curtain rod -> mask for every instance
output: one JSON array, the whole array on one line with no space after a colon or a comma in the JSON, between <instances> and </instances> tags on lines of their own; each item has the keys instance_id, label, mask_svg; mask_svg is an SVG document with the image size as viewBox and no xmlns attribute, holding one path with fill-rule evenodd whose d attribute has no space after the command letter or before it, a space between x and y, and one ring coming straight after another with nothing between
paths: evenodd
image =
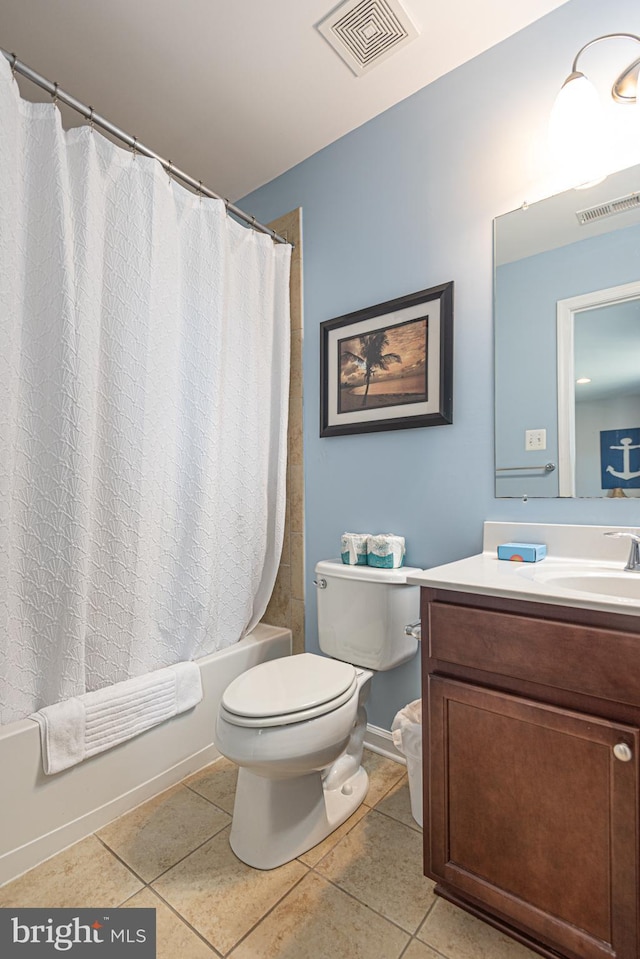
<instances>
[{"instance_id":1,"label":"curtain rod","mask_svg":"<svg viewBox=\"0 0 640 959\"><path fill-rule=\"evenodd\" d=\"M226 199L221 197L180 169L140 142L134 137L128 134L94 111L93 107L84 104L60 88L57 83L52 83L17 58L16 54L7 52L1 47L0 52L11 64L12 74L18 73L34 83L50 94L53 98L61 101L85 117L91 125L96 125L131 147L133 151L157 160L163 167L169 176L180 180L195 189L197 193L213 199L223 199L227 211L256 230L270 236L276 242L285 244L290 242L268 227L258 222L255 217L250 216Z\"/></svg>"}]
</instances>

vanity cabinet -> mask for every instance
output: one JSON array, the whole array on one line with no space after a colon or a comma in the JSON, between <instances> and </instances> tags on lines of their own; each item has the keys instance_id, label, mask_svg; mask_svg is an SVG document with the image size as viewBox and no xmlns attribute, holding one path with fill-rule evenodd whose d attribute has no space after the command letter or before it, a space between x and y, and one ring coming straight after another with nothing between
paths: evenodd
<instances>
[{"instance_id":1,"label":"vanity cabinet","mask_svg":"<svg viewBox=\"0 0 640 959\"><path fill-rule=\"evenodd\" d=\"M425 872L438 883L435 891L548 957L579 959L636 959L640 954L639 919L639 814L638 759L640 744L640 624L635 617L423 588L422 608L425 774Z\"/></svg>"}]
</instances>

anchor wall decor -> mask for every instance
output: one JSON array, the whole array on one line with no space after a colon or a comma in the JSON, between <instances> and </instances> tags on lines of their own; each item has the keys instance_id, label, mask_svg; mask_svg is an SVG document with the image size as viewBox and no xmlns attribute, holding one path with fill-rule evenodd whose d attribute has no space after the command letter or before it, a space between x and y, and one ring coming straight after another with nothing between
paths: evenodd
<instances>
[{"instance_id":1,"label":"anchor wall decor","mask_svg":"<svg viewBox=\"0 0 640 959\"><path fill-rule=\"evenodd\" d=\"M610 430L600 431L602 489L622 488L640 488L640 428L634 429Z\"/></svg>"}]
</instances>

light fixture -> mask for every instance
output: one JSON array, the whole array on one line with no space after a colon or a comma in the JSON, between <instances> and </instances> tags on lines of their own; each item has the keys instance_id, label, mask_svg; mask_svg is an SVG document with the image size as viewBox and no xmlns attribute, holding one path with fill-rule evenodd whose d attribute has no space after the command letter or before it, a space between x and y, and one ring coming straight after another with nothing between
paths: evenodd
<instances>
[{"instance_id":1,"label":"light fixture","mask_svg":"<svg viewBox=\"0 0 640 959\"><path fill-rule=\"evenodd\" d=\"M580 385L584 385L590 383L591 379L587 377L581 377L576 380L576 384Z\"/></svg>"},{"instance_id":2,"label":"light fixture","mask_svg":"<svg viewBox=\"0 0 640 959\"><path fill-rule=\"evenodd\" d=\"M575 56L571 71L558 94L551 113L549 129L550 148L556 168L566 173L573 183L585 186L604 178L611 168L611 159L607 155L610 144L603 105L594 86L578 68L578 62L583 53L593 45L602 41L614 39L632 40L640 44L640 37L633 34L623 33L614 33L595 38L584 45ZM610 95L617 104L637 104L636 113L640 113L640 104L638 96L638 79L640 71L640 57L628 65L614 81Z\"/></svg>"}]
</instances>

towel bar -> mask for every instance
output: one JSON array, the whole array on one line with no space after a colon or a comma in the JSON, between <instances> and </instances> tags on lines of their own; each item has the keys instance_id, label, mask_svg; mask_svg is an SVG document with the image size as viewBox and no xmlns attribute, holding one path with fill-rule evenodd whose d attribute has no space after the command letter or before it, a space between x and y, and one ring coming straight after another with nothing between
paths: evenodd
<instances>
[{"instance_id":1,"label":"towel bar","mask_svg":"<svg viewBox=\"0 0 640 959\"><path fill-rule=\"evenodd\" d=\"M495 472L522 470L543 470L546 472L551 472L555 470L557 466L553 463L549 462L541 466L520 466L496 468Z\"/></svg>"}]
</instances>

